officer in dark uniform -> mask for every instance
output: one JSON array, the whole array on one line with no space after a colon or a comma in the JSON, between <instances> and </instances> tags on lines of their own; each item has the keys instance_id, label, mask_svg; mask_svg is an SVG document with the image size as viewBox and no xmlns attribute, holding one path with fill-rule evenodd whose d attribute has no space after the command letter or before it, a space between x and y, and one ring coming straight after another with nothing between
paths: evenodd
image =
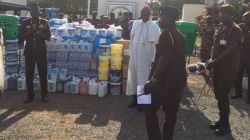
<instances>
[{"instance_id":1,"label":"officer in dark uniform","mask_svg":"<svg viewBox=\"0 0 250 140\"><path fill-rule=\"evenodd\" d=\"M236 86L236 94L230 98L234 99L241 98L242 96L242 81L244 73L246 70L248 77L248 88L249 86L247 93L247 103L250 104L250 10L243 15L243 21L245 22L239 25L241 28L242 29L243 41L240 54L240 69L237 77Z\"/></svg>"},{"instance_id":2,"label":"officer in dark uniform","mask_svg":"<svg viewBox=\"0 0 250 140\"><path fill-rule=\"evenodd\" d=\"M92 11L92 16L91 23L94 27L95 26L101 22L98 18L97 20L97 11Z\"/></svg>"},{"instance_id":3,"label":"officer in dark uniform","mask_svg":"<svg viewBox=\"0 0 250 140\"><path fill-rule=\"evenodd\" d=\"M220 117L219 121L214 124L211 124L210 127L211 129L215 129L215 135L224 135L231 132L230 128L229 119L230 108L229 99L229 93L235 82L237 73L239 69L240 47L242 40L242 35L240 27L231 20L234 14L234 7L228 4L220 6L219 12L221 23L215 33L214 38L214 44L212 50L212 60L208 63L207 68L209 70L213 70L214 93L216 98L218 102L219 113Z\"/></svg>"},{"instance_id":4,"label":"officer in dark uniform","mask_svg":"<svg viewBox=\"0 0 250 140\"><path fill-rule=\"evenodd\" d=\"M150 80L145 84L144 89L145 94L151 93L152 97L152 105L145 105L145 117L148 136L149 140L172 140L173 138L174 130L177 118L177 113L181 98L181 92L186 83L185 56L185 41L183 36L181 32L176 29L175 22L178 18L179 12L175 7L167 6L161 6L160 9L160 27L164 29L164 32L160 35L159 43L156 48L155 60L154 60L149 78ZM165 115L165 119L164 126L162 132L162 136L159 126L159 124L156 112L162 106Z\"/></svg>"},{"instance_id":5,"label":"officer in dark uniform","mask_svg":"<svg viewBox=\"0 0 250 140\"><path fill-rule=\"evenodd\" d=\"M36 3L32 3L30 7L31 18L24 21L21 27L21 34L22 36L26 42L24 53L25 59L26 73L27 95L27 99L23 102L28 103L32 101L34 97L33 84L33 80L34 74L35 64L37 64L38 68L41 85L42 96L42 100L44 103L48 102L47 93L48 95L47 86L47 51L46 47L45 40L49 40L51 35L50 30L48 23L48 21L39 17L40 13L38 4Z\"/></svg>"}]
</instances>

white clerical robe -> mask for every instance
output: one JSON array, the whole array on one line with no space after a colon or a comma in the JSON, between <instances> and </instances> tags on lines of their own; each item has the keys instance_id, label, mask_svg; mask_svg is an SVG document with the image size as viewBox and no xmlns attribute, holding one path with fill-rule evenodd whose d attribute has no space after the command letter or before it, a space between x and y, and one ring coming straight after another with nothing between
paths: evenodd
<instances>
[{"instance_id":1,"label":"white clerical robe","mask_svg":"<svg viewBox=\"0 0 250 140\"><path fill-rule=\"evenodd\" d=\"M127 88L126 95L130 96L131 95L136 95L138 85L145 85L145 84L148 80L151 68L151 63L153 62L155 53L155 49L154 44L158 42L160 34L161 34L160 29L157 24L152 22L151 20L145 23L141 20L137 20L139 21L134 21L133 26L131 32L131 36L129 53L130 57L129 64L128 73Z\"/></svg>"}]
</instances>

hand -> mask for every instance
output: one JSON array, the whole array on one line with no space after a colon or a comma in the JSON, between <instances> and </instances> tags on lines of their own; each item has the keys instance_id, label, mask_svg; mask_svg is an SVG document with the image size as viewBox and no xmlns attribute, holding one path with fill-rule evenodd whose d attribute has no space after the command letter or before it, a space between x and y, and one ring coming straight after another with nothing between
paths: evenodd
<instances>
[{"instance_id":1,"label":"hand","mask_svg":"<svg viewBox=\"0 0 250 140\"><path fill-rule=\"evenodd\" d=\"M214 61L209 61L206 65L206 69L209 70L211 70L214 64Z\"/></svg>"},{"instance_id":2,"label":"hand","mask_svg":"<svg viewBox=\"0 0 250 140\"><path fill-rule=\"evenodd\" d=\"M153 88L155 87L156 83L156 79L152 78L151 80L147 82L144 86L144 94L147 95L151 93Z\"/></svg>"}]
</instances>

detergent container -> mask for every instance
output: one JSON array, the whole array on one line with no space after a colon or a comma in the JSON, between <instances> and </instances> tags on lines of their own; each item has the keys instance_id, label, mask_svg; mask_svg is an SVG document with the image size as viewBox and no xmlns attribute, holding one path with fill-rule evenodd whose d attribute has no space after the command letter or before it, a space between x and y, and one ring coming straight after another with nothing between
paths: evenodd
<instances>
[{"instance_id":1,"label":"detergent container","mask_svg":"<svg viewBox=\"0 0 250 140\"><path fill-rule=\"evenodd\" d=\"M121 83L111 83L110 81L110 94L113 95L120 95L121 93Z\"/></svg>"},{"instance_id":2,"label":"detergent container","mask_svg":"<svg viewBox=\"0 0 250 140\"><path fill-rule=\"evenodd\" d=\"M17 90L22 91L26 90L26 78L24 77L20 77L19 79L18 77L17 84Z\"/></svg>"},{"instance_id":3,"label":"detergent container","mask_svg":"<svg viewBox=\"0 0 250 140\"><path fill-rule=\"evenodd\" d=\"M98 95L98 84L95 79L91 79L89 82L89 95Z\"/></svg>"},{"instance_id":4,"label":"detergent container","mask_svg":"<svg viewBox=\"0 0 250 140\"><path fill-rule=\"evenodd\" d=\"M106 69L98 68L99 80L102 81L108 81L109 77L109 69Z\"/></svg>"},{"instance_id":5,"label":"detergent container","mask_svg":"<svg viewBox=\"0 0 250 140\"><path fill-rule=\"evenodd\" d=\"M103 81L99 83L98 86L98 97L103 97L107 95L107 87L108 83L105 81Z\"/></svg>"},{"instance_id":6,"label":"detergent container","mask_svg":"<svg viewBox=\"0 0 250 140\"><path fill-rule=\"evenodd\" d=\"M53 78L49 80L48 83L48 92L52 92L50 93L56 92L56 87L57 89L56 83L57 83L56 79Z\"/></svg>"},{"instance_id":7,"label":"detergent container","mask_svg":"<svg viewBox=\"0 0 250 140\"><path fill-rule=\"evenodd\" d=\"M111 70L121 70L122 68L122 56L112 56L111 59Z\"/></svg>"},{"instance_id":8,"label":"detergent container","mask_svg":"<svg viewBox=\"0 0 250 140\"><path fill-rule=\"evenodd\" d=\"M123 52L123 45L121 44L111 44L111 55L122 56Z\"/></svg>"},{"instance_id":9,"label":"detergent container","mask_svg":"<svg viewBox=\"0 0 250 140\"><path fill-rule=\"evenodd\" d=\"M99 68L104 69L109 69L110 60L109 62L109 56L99 56Z\"/></svg>"}]
</instances>

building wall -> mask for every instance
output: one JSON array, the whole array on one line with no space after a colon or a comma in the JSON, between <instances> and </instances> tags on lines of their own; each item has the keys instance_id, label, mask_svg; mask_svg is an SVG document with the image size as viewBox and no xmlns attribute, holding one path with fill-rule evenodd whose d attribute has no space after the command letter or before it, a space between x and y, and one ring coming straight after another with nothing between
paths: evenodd
<instances>
[{"instance_id":1,"label":"building wall","mask_svg":"<svg viewBox=\"0 0 250 140\"><path fill-rule=\"evenodd\" d=\"M182 12L182 21L193 22L197 21L196 20L196 17L202 14L202 12L206 9L204 9L206 5L200 4L184 4Z\"/></svg>"},{"instance_id":2,"label":"building wall","mask_svg":"<svg viewBox=\"0 0 250 140\"><path fill-rule=\"evenodd\" d=\"M23 5L27 5L27 0L0 0L0 2L3 2L16 4Z\"/></svg>"},{"instance_id":3,"label":"building wall","mask_svg":"<svg viewBox=\"0 0 250 140\"><path fill-rule=\"evenodd\" d=\"M98 0L98 16L103 15L109 15L109 11L111 11L116 7L123 7L127 9L132 9L133 15L134 18L137 19L140 17L140 11L143 6L144 5L146 0Z\"/></svg>"}]
</instances>

